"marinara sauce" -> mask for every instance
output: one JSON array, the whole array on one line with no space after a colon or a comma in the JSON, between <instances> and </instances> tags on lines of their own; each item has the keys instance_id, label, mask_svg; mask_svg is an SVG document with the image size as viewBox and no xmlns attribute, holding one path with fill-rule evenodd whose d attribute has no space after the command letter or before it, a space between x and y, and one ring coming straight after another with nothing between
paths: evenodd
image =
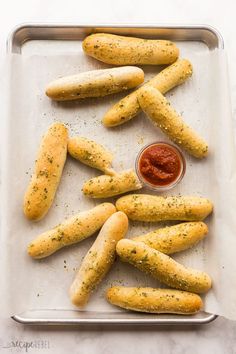
<instances>
[{"instance_id":1,"label":"marinara sauce","mask_svg":"<svg viewBox=\"0 0 236 354\"><path fill-rule=\"evenodd\" d=\"M144 182L146 182L154 187L168 187L175 184L182 179L185 169L185 162L183 156L179 150L175 146L165 143L155 143L150 145L143 149L139 155L137 163L138 174Z\"/></svg>"}]
</instances>

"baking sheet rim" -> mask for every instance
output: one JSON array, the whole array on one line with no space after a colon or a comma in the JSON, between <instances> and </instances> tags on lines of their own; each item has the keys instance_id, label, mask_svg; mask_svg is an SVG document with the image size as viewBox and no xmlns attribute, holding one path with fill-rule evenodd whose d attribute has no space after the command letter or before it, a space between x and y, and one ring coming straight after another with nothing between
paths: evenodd
<instances>
[{"instance_id":1,"label":"baking sheet rim","mask_svg":"<svg viewBox=\"0 0 236 354\"><path fill-rule=\"evenodd\" d=\"M14 320L19 323L27 325L71 325L88 324L86 325L98 324L102 325L111 324L117 325L121 324L152 325L188 325L186 324L197 325L206 324L215 320L218 316L214 314L210 314L203 311L200 314L206 314L206 317L202 318L186 318L172 319L170 314L168 319L130 319L126 318L122 319L109 318L103 319L92 318L74 319L67 318L62 319L54 318L30 318L24 315L28 312L23 312L19 314L15 314L10 317ZM55 29L72 28L87 28L96 27L121 29L126 28L130 29L134 28L147 29L172 29L170 30L182 29L187 31L196 30L207 30L217 38L218 44L217 49L224 49L224 41L219 31L212 26L204 25L172 25L166 24L156 25L134 24L130 25L124 24L96 24L92 25L84 24L74 24L66 23L68 24L48 23L22 23L13 28L8 37L7 42L7 53L13 53L13 44L17 33L23 29L32 28L47 28L57 30ZM29 40L35 40L35 38L31 38L28 36L20 43L20 47ZM48 40L43 35L43 38L37 38L37 40L43 39ZM34 312L41 311L35 309ZM63 40L69 40L68 38ZM200 38L199 41L203 41ZM50 311L52 310L48 309L46 310Z\"/></svg>"}]
</instances>

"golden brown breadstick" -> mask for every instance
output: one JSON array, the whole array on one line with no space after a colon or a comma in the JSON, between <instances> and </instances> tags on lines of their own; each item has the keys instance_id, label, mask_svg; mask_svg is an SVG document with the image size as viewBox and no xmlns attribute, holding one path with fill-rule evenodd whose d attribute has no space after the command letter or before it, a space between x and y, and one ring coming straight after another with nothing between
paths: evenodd
<instances>
[{"instance_id":1,"label":"golden brown breadstick","mask_svg":"<svg viewBox=\"0 0 236 354\"><path fill-rule=\"evenodd\" d=\"M73 303L78 306L83 306L86 304L91 293L97 285L104 277L110 269L114 261L116 245L119 240L125 236L128 228L128 220L126 215L120 211L112 215L105 223L95 241L83 260L75 279L70 289L70 296Z\"/></svg>"},{"instance_id":2,"label":"golden brown breadstick","mask_svg":"<svg viewBox=\"0 0 236 354\"><path fill-rule=\"evenodd\" d=\"M136 90L122 99L109 109L103 118L102 122L105 126L110 127L116 126L124 123L135 117L141 110L138 100L138 95L140 90L147 85L154 87L164 94L173 88L185 82L192 74L192 65L188 60L184 59L179 59L173 64L169 66L163 70L153 78L142 86L141 88Z\"/></svg>"},{"instance_id":3,"label":"golden brown breadstick","mask_svg":"<svg viewBox=\"0 0 236 354\"><path fill-rule=\"evenodd\" d=\"M90 35L83 40L83 49L86 54L105 63L115 65L154 65L171 64L179 57L179 51L177 47L173 42L166 40L157 40L143 39L134 37L120 36L112 34L102 33L96 33Z\"/></svg>"},{"instance_id":4,"label":"golden brown breadstick","mask_svg":"<svg viewBox=\"0 0 236 354\"><path fill-rule=\"evenodd\" d=\"M83 193L87 196L93 198L106 198L125 193L129 191L136 190L143 188L136 174L133 170L127 170L118 174L117 173L113 176L102 175L91 179L86 182L83 186Z\"/></svg>"},{"instance_id":5,"label":"golden brown breadstick","mask_svg":"<svg viewBox=\"0 0 236 354\"><path fill-rule=\"evenodd\" d=\"M176 225L168 227L158 229L147 234L138 236L131 239L138 242L143 242L149 246L161 252L166 254L170 254L188 249L203 239L208 232L208 228L206 224L200 221L198 222L191 222L183 223Z\"/></svg>"},{"instance_id":6,"label":"golden brown breadstick","mask_svg":"<svg viewBox=\"0 0 236 354\"><path fill-rule=\"evenodd\" d=\"M58 101L74 100L92 97L101 97L136 87L144 81L144 73L140 68L129 66L116 68L96 70L85 72L79 74L60 78L50 83L49 84L46 89L46 95L52 99Z\"/></svg>"},{"instance_id":7,"label":"golden brown breadstick","mask_svg":"<svg viewBox=\"0 0 236 354\"><path fill-rule=\"evenodd\" d=\"M201 299L199 295L188 292L170 289L158 289L147 287L135 287L116 286L109 288L106 294L106 298L111 304L130 310L142 312L153 313L170 313L175 314L190 315L198 312L202 308L203 304Z\"/></svg>"},{"instance_id":8,"label":"golden brown breadstick","mask_svg":"<svg viewBox=\"0 0 236 354\"><path fill-rule=\"evenodd\" d=\"M156 89L150 86L146 86L146 87L139 91L138 97L139 103L142 109L153 122L175 143L184 149L190 154L197 158L202 158L206 156L208 152L208 146L206 142L191 128L184 122L182 118L171 106L167 99Z\"/></svg>"},{"instance_id":9,"label":"golden brown breadstick","mask_svg":"<svg viewBox=\"0 0 236 354\"><path fill-rule=\"evenodd\" d=\"M100 170L109 175L114 175L115 171L111 168L111 164L113 159L113 154L101 145L92 140L82 137L74 137L69 139L68 144L68 151L71 156L83 163L89 166Z\"/></svg>"},{"instance_id":10,"label":"golden brown breadstick","mask_svg":"<svg viewBox=\"0 0 236 354\"><path fill-rule=\"evenodd\" d=\"M34 172L24 197L24 205L23 207L25 216L29 219L35 221L43 218L48 211L54 199L56 191L60 181L64 165L66 160L68 135L67 128L61 123L53 123L50 127L42 139L35 164Z\"/></svg>"},{"instance_id":11,"label":"golden brown breadstick","mask_svg":"<svg viewBox=\"0 0 236 354\"><path fill-rule=\"evenodd\" d=\"M204 219L212 212L213 206L209 200L205 198L194 196L186 196L164 197L145 194L131 194L119 198L116 202L116 209L126 213L129 219L134 220L152 222L173 220L186 221L200 221Z\"/></svg>"},{"instance_id":12,"label":"golden brown breadstick","mask_svg":"<svg viewBox=\"0 0 236 354\"><path fill-rule=\"evenodd\" d=\"M136 267L152 276L170 287L195 293L203 293L207 291L211 288L211 279L206 273L190 268L185 267L174 260L170 257L148 246L142 242L138 242L126 239L125 239L118 242L116 250L122 261L128 262Z\"/></svg>"},{"instance_id":13,"label":"golden brown breadstick","mask_svg":"<svg viewBox=\"0 0 236 354\"><path fill-rule=\"evenodd\" d=\"M45 232L37 237L29 244L28 249L28 254L32 257L38 259L46 257L52 254L63 247L79 242L95 233L98 229L99 230L104 223L112 214L116 212L115 206L110 203L103 203L89 210L80 213L66 220L54 228L50 230Z\"/></svg>"}]
</instances>

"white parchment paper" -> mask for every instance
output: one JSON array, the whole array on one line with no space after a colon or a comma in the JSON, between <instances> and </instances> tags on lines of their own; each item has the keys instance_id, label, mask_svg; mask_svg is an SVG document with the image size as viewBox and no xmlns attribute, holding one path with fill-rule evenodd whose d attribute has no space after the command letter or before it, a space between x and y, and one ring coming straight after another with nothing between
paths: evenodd
<instances>
[{"instance_id":1,"label":"white parchment paper","mask_svg":"<svg viewBox=\"0 0 236 354\"><path fill-rule=\"evenodd\" d=\"M101 118L110 106L127 94L124 93L99 99L91 99L81 102L56 103L47 98L44 93L46 84L51 80L59 77L84 71L108 67L83 55L79 42L62 48L58 42L39 43L33 47L28 43L22 53L9 56L10 66L9 110L3 135L5 144L3 156L3 208L1 258L2 272L1 287L3 296L7 299L5 313L9 315L29 309L74 309L69 300L68 290L82 259L94 240L94 236L76 245L64 249L45 259L34 261L27 255L26 248L29 241L42 232L53 227L69 216L92 207L100 202L88 199L82 195L81 190L84 181L100 173L68 157L56 198L48 214L42 221L35 223L26 220L22 211L23 195L30 177L41 136L54 121L64 122L72 135L85 136L103 144L115 154L114 167L118 170L134 167L135 158L139 150L149 142L168 139L142 114L123 126L107 130L101 123ZM185 154L187 165L186 175L179 186L169 192L170 195L183 194L200 195L210 198L214 204L214 213L206 221L209 226L210 232L206 239L190 250L175 255L174 258L185 265L208 271L213 280L213 289L205 296L205 311L221 315L231 319L236 319L236 235L236 218L234 214L236 207L236 167L226 67L224 53L219 51L210 52L204 44L200 43L187 42L179 44L182 56L190 59L194 68L194 76L184 84L166 94L173 105L189 124L194 128L209 142L210 150L209 157L202 161L198 161ZM121 284L129 286L160 286L157 282L134 268L117 260L111 271L93 295L86 309L100 312L121 311L108 304L104 297L105 289L114 284ZM141 234L162 226L158 224L130 223L128 237ZM157 73L158 69L154 67L144 67L147 79ZM150 192L145 189L139 192Z\"/></svg>"}]
</instances>

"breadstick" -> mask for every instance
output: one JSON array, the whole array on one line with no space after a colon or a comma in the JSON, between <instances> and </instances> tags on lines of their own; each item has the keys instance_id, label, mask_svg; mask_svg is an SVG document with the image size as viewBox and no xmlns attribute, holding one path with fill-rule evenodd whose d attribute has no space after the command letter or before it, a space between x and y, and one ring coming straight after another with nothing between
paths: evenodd
<instances>
[{"instance_id":1,"label":"breadstick","mask_svg":"<svg viewBox=\"0 0 236 354\"><path fill-rule=\"evenodd\" d=\"M177 47L173 42L166 40L155 40L143 39L134 37L120 36L112 34L102 33L96 33L90 35L83 40L83 49L86 54L105 63L115 65L154 65L171 64L179 57L179 51Z\"/></svg>"},{"instance_id":2,"label":"breadstick","mask_svg":"<svg viewBox=\"0 0 236 354\"><path fill-rule=\"evenodd\" d=\"M79 74L60 78L50 83L49 84L46 89L46 95L52 99L58 101L74 100L92 97L101 97L116 93L136 87L144 81L144 72L140 68L129 66L116 68L96 70L85 72Z\"/></svg>"},{"instance_id":3,"label":"breadstick","mask_svg":"<svg viewBox=\"0 0 236 354\"><path fill-rule=\"evenodd\" d=\"M72 303L78 306L83 306L86 304L91 293L97 285L104 277L110 269L114 261L116 245L119 240L125 236L128 228L128 220L126 215L121 212L115 213L106 221L94 243L83 260L80 268L70 289L70 296Z\"/></svg>"},{"instance_id":4,"label":"breadstick","mask_svg":"<svg viewBox=\"0 0 236 354\"><path fill-rule=\"evenodd\" d=\"M67 129L62 123L53 123L50 127L42 139L35 164L35 168L30 182L24 196L24 205L23 207L25 216L29 219L36 221L43 218L46 214L51 206L55 196L61 177L67 154L67 148L68 134Z\"/></svg>"},{"instance_id":5,"label":"breadstick","mask_svg":"<svg viewBox=\"0 0 236 354\"><path fill-rule=\"evenodd\" d=\"M93 198L105 198L115 196L129 191L136 190L143 188L136 174L133 170L127 170L118 174L118 173L113 176L102 175L91 179L86 182L83 186L83 193L87 196Z\"/></svg>"},{"instance_id":6,"label":"breadstick","mask_svg":"<svg viewBox=\"0 0 236 354\"><path fill-rule=\"evenodd\" d=\"M208 152L208 146L206 142L191 128L184 122L182 118L171 106L167 99L162 95L160 91L150 86L147 86L140 91L139 92L138 97L139 103L142 109L153 122L175 143L184 149L190 154L197 158L202 158L206 156Z\"/></svg>"},{"instance_id":7,"label":"breadstick","mask_svg":"<svg viewBox=\"0 0 236 354\"><path fill-rule=\"evenodd\" d=\"M69 139L68 144L68 152L72 157L89 166L100 170L109 175L114 175L115 173L111 166L113 158L113 154L101 145L92 140L82 137L74 137Z\"/></svg>"},{"instance_id":8,"label":"breadstick","mask_svg":"<svg viewBox=\"0 0 236 354\"><path fill-rule=\"evenodd\" d=\"M152 222L173 220L186 221L200 221L204 219L212 212L213 206L209 200L205 198L194 196L184 196L166 197L143 194L131 194L119 198L116 202L116 209L126 213L129 219L134 220Z\"/></svg>"},{"instance_id":9,"label":"breadstick","mask_svg":"<svg viewBox=\"0 0 236 354\"><path fill-rule=\"evenodd\" d=\"M203 304L201 299L199 295L188 292L170 289L158 289L147 287L135 287L115 286L108 289L106 296L107 300L112 304L126 309L135 311L160 314L165 313L188 315L195 314L202 308Z\"/></svg>"},{"instance_id":10,"label":"breadstick","mask_svg":"<svg viewBox=\"0 0 236 354\"><path fill-rule=\"evenodd\" d=\"M128 262L136 267L140 270L145 272L161 282L173 288L174 288L195 293L203 293L208 291L211 287L211 279L206 273L190 268L185 267L174 260L170 257L148 246L142 242L138 242L126 239L125 239L118 242L116 250L122 261Z\"/></svg>"},{"instance_id":11,"label":"breadstick","mask_svg":"<svg viewBox=\"0 0 236 354\"><path fill-rule=\"evenodd\" d=\"M170 254L182 251L187 249L191 247L203 239L208 232L208 228L206 224L202 222L188 222L172 226L158 229L147 234L138 236L131 239L138 242L143 242L147 245L161 252L169 255Z\"/></svg>"},{"instance_id":12,"label":"breadstick","mask_svg":"<svg viewBox=\"0 0 236 354\"><path fill-rule=\"evenodd\" d=\"M63 247L79 242L95 233L98 229L99 230L104 223L112 214L116 212L114 205L110 203L103 203L89 210L80 213L66 220L54 228L50 230L45 232L37 237L29 244L28 249L28 254L32 257L38 259L46 257L52 254Z\"/></svg>"}]
</instances>

